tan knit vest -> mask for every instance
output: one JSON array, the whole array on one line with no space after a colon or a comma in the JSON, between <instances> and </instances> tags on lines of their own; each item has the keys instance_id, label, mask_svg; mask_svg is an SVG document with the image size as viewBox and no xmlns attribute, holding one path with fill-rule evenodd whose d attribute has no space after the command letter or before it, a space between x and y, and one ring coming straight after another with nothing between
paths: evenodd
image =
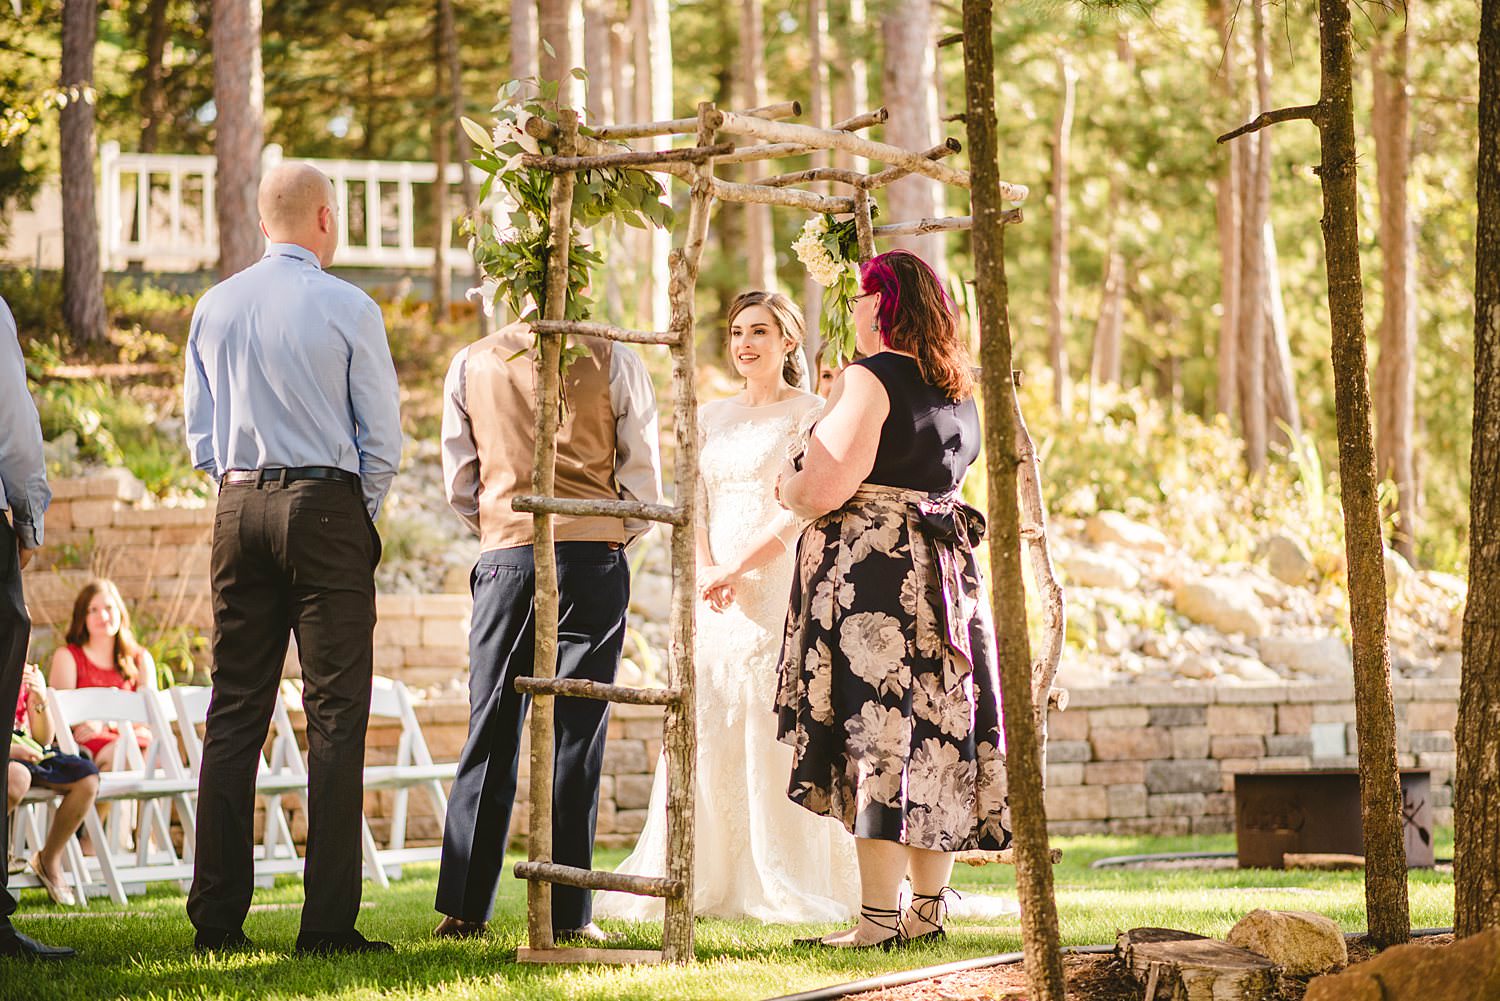
<instances>
[{"instance_id":1,"label":"tan knit vest","mask_svg":"<svg viewBox=\"0 0 1500 1001\"><path fill-rule=\"evenodd\" d=\"M532 544L532 515L511 510L511 499L532 492L535 423L533 336L523 324L512 324L470 346L465 367L465 398L479 457L481 546L484 551ZM566 498L614 500L620 497L614 474L616 454L616 423L609 391L612 344L592 337L572 339L589 353L572 361L563 380L566 405L557 435L555 496ZM614 518L554 516L554 538L558 541L624 542L623 522Z\"/></svg>"}]
</instances>

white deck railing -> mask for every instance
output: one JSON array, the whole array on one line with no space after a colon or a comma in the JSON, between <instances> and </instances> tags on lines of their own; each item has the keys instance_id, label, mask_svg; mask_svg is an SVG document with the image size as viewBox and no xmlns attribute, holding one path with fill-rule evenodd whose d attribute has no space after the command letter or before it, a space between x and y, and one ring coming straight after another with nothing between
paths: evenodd
<instances>
[{"instance_id":1,"label":"white deck railing","mask_svg":"<svg viewBox=\"0 0 1500 1001\"><path fill-rule=\"evenodd\" d=\"M118 271L134 260L150 270L190 270L212 266L218 257L215 205L215 157L203 155L122 153L117 142L108 142L101 149L101 211L105 268ZM337 198L340 241L334 267L431 268L434 254L430 224L419 240L415 222L415 186L430 186L436 179L436 166L429 162L309 159L332 180ZM468 268L473 266L465 245L448 246L445 257L450 268ZM464 166L450 163L446 174L455 208ZM272 144L263 152L263 168L281 160L281 148ZM477 186L483 177L468 167Z\"/></svg>"}]
</instances>

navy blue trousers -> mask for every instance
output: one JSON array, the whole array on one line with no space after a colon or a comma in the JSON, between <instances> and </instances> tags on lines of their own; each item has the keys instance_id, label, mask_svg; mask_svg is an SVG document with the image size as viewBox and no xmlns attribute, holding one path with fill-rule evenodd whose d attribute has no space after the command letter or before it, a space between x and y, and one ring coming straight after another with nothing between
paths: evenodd
<instances>
[{"instance_id":1,"label":"navy blue trousers","mask_svg":"<svg viewBox=\"0 0 1500 1001\"><path fill-rule=\"evenodd\" d=\"M522 729L530 699L514 691L514 680L533 674L534 630L534 566L531 546L483 552L471 575L473 607L470 637L470 724L446 814L443 849L435 907L438 912L468 921L487 921L490 916L502 866L516 792ZM559 584L558 677L613 682L622 651L629 594L629 571L623 550L603 542L563 542L556 545ZM555 763L553 807L553 860L586 869L591 867L609 705L599 700L560 698L555 700ZM592 892L554 884L552 891L552 916L555 929L580 928L592 919Z\"/></svg>"}]
</instances>

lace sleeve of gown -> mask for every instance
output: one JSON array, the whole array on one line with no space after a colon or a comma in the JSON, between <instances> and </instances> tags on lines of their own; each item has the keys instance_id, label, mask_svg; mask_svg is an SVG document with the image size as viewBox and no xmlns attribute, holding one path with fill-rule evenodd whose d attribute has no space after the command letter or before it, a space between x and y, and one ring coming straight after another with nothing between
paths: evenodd
<instances>
[{"instance_id":1,"label":"lace sleeve of gown","mask_svg":"<svg viewBox=\"0 0 1500 1001\"><path fill-rule=\"evenodd\" d=\"M824 410L825 402L821 397L811 396L806 408L798 416L795 430L786 447L787 458L800 466L800 461L807 449L812 430ZM772 527L785 548L791 551L807 523L794 515L783 507L778 513Z\"/></svg>"}]
</instances>

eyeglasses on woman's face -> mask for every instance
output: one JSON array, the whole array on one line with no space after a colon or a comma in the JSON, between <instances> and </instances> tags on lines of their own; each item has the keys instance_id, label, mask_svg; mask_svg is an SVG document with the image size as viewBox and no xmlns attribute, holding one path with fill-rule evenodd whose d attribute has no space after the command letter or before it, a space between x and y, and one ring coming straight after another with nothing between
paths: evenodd
<instances>
[{"instance_id":1,"label":"eyeglasses on woman's face","mask_svg":"<svg viewBox=\"0 0 1500 1001\"><path fill-rule=\"evenodd\" d=\"M877 295L877 292L865 292L848 299L848 308L852 313L856 307L856 304L861 300Z\"/></svg>"}]
</instances>

